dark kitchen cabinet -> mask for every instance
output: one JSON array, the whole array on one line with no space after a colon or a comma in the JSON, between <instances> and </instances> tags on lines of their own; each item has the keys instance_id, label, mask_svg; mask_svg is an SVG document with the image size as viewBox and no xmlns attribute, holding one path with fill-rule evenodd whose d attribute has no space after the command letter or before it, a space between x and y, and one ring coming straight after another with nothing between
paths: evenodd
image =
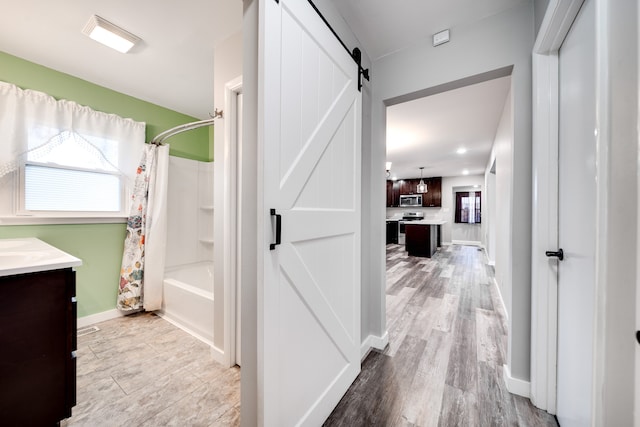
<instances>
[{"instance_id":1,"label":"dark kitchen cabinet","mask_svg":"<svg viewBox=\"0 0 640 427\"><path fill-rule=\"evenodd\" d=\"M70 268L0 277L0 364L0 419L4 425L54 426L61 420L71 416L71 408L76 404L76 332L75 272Z\"/></svg>"},{"instance_id":2,"label":"dark kitchen cabinet","mask_svg":"<svg viewBox=\"0 0 640 427\"><path fill-rule=\"evenodd\" d=\"M431 257L436 252L438 245L438 227L435 225L418 225L407 223L405 226L405 231L406 249L409 256L426 257Z\"/></svg>"},{"instance_id":3,"label":"dark kitchen cabinet","mask_svg":"<svg viewBox=\"0 0 640 427\"><path fill-rule=\"evenodd\" d=\"M386 207L398 207L399 203L400 195L404 195L417 194L417 186L420 181L419 177L414 179L407 179L395 181L387 180L386 189ZM428 188L428 192L422 194L423 198L423 207L441 207L442 205L441 196L442 198L441 189L442 177L433 177L431 178L424 178L424 181Z\"/></svg>"},{"instance_id":4,"label":"dark kitchen cabinet","mask_svg":"<svg viewBox=\"0 0 640 427\"><path fill-rule=\"evenodd\" d=\"M423 207L442 207L442 177L433 177L424 180L427 187L428 192L423 194Z\"/></svg>"},{"instance_id":5,"label":"dark kitchen cabinet","mask_svg":"<svg viewBox=\"0 0 640 427\"><path fill-rule=\"evenodd\" d=\"M395 187L395 182L387 179L386 184L386 207L394 207L398 206L399 193Z\"/></svg>"},{"instance_id":6,"label":"dark kitchen cabinet","mask_svg":"<svg viewBox=\"0 0 640 427\"><path fill-rule=\"evenodd\" d=\"M387 221L386 224L386 244L398 244L398 221Z\"/></svg>"}]
</instances>

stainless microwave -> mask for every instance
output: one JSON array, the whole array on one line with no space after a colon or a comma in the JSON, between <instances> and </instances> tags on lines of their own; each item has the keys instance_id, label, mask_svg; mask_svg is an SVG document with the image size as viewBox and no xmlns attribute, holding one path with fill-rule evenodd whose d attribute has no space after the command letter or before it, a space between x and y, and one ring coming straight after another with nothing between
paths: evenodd
<instances>
[{"instance_id":1,"label":"stainless microwave","mask_svg":"<svg viewBox=\"0 0 640 427\"><path fill-rule=\"evenodd\" d=\"M415 194L413 195L400 195L400 207L411 207L422 206L422 195L420 194Z\"/></svg>"}]
</instances>

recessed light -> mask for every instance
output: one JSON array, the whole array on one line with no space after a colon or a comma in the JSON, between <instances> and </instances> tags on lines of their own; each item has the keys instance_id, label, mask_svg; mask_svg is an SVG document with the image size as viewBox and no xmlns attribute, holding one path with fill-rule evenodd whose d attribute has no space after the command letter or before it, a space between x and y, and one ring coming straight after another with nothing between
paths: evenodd
<instances>
[{"instance_id":1,"label":"recessed light","mask_svg":"<svg viewBox=\"0 0 640 427\"><path fill-rule=\"evenodd\" d=\"M468 175L469 173L470 172L466 169L465 168L462 172L463 175Z\"/></svg>"},{"instance_id":2,"label":"recessed light","mask_svg":"<svg viewBox=\"0 0 640 427\"><path fill-rule=\"evenodd\" d=\"M92 15L82 31L82 33L97 41L122 53L126 53L136 44L141 41L141 39L125 30L96 15Z\"/></svg>"},{"instance_id":3,"label":"recessed light","mask_svg":"<svg viewBox=\"0 0 640 427\"><path fill-rule=\"evenodd\" d=\"M468 151L466 150L468 149L460 147L462 148L457 149L457 154L464 154Z\"/></svg>"}]
</instances>

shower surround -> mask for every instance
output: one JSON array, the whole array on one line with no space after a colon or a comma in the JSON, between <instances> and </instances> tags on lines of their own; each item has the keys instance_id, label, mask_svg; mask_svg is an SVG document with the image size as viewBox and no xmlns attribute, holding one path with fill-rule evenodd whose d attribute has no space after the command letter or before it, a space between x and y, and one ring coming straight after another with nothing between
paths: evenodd
<instances>
[{"instance_id":1,"label":"shower surround","mask_svg":"<svg viewBox=\"0 0 640 427\"><path fill-rule=\"evenodd\" d=\"M169 161L168 206L167 254L163 294L163 305L160 314L167 320L210 345L213 344L214 303L213 268L213 176L214 162L201 162L171 156Z\"/></svg>"}]
</instances>

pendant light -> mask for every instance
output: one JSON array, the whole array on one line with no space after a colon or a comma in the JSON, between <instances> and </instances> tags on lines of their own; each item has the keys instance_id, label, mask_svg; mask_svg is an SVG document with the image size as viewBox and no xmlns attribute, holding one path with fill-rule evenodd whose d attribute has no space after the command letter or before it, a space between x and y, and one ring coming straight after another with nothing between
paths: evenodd
<instances>
[{"instance_id":1,"label":"pendant light","mask_svg":"<svg viewBox=\"0 0 640 427\"><path fill-rule=\"evenodd\" d=\"M420 167L419 169L421 170L421 178L419 183L417 186L417 193L426 193L428 192L427 185L424 183L423 178L423 171L424 167Z\"/></svg>"}]
</instances>

